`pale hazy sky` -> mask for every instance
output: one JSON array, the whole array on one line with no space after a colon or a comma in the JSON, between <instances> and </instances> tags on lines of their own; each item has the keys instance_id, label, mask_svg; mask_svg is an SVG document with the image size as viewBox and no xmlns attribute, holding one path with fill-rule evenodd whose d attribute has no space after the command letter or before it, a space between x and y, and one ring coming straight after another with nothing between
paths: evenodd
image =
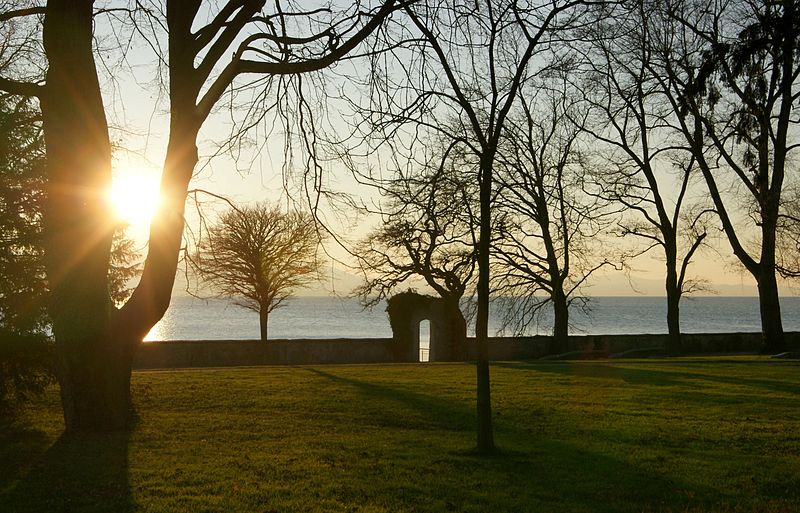
<instances>
[{"instance_id":1,"label":"pale hazy sky","mask_svg":"<svg viewBox=\"0 0 800 513\"><path fill-rule=\"evenodd\" d=\"M105 98L112 127L112 139L126 149L116 152L115 179L119 183L118 196L127 197L129 211L141 212L147 210L148 200L130 201L132 195L156 195L167 139L168 120L162 95L152 84L153 72L147 52L141 51L131 56L137 75L136 80L131 76L115 75L117 88L106 88ZM203 159L217 150L213 141L223 140L228 132L230 115L222 108L208 119L201 132L199 148L202 162L190 187L205 189L225 196L238 203L280 199L284 194L281 168L284 163L283 138L280 129L275 130L266 142L258 141L262 148L251 148L245 153L248 157L236 163L228 155L220 155L210 161ZM631 262L629 273L607 272L591 281L592 286L587 291L589 295L629 295L634 294L663 295L663 266L655 250ZM715 250L707 250L698 255L689 273L708 280L710 291L723 295L757 295L753 279L737 267L727 242L720 236ZM132 213L130 234L141 244L146 239L147 227L143 220ZM332 173L330 179L346 186L351 181L346 171L342 169ZM356 280L345 279L336 284L337 292L346 293ZM187 208L188 228L196 228L197 218L192 214L193 207L190 203ZM790 283L783 286L783 294L797 294ZM360 233L357 228L348 227L350 236ZM334 255L344 257L344 251L333 249ZM248 169L244 173L237 171L244 163Z\"/></svg>"}]
</instances>

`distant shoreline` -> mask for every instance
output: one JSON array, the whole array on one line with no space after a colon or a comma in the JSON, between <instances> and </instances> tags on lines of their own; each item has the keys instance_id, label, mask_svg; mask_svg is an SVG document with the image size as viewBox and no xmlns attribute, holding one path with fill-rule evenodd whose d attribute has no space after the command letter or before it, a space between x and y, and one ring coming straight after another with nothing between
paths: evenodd
<instances>
[{"instance_id":1,"label":"distant shoreline","mask_svg":"<svg viewBox=\"0 0 800 513\"><path fill-rule=\"evenodd\" d=\"M300 296L288 301L269 316L269 334L272 339L383 338L392 336L384 303L365 310L357 299L332 296ZM258 315L222 299L184 298L174 298L164 317L148 335L146 340L213 340L228 339L243 340L259 338ZM576 335L609 334L666 334L666 302L664 298L652 296L598 296L590 299L588 313L576 305L571 314L572 333ZM759 332L761 328L757 298L748 296L703 296L688 298L681 303L681 328L684 333L729 332ZM504 299L490 305L490 335L515 334L515 326L507 326L503 333L505 314L510 310ZM800 297L784 297L781 303L785 331L800 331ZM552 313L546 308L540 316L532 318L526 333L544 335L552 331ZM475 322L468 318L468 328L471 332ZM423 337L428 327L424 321L421 327Z\"/></svg>"}]
</instances>

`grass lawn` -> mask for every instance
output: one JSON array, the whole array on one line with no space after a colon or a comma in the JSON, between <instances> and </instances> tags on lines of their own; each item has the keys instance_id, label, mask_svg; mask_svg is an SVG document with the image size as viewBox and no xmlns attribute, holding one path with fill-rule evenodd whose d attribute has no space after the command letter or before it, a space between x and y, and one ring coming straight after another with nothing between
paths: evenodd
<instances>
[{"instance_id":1,"label":"grass lawn","mask_svg":"<svg viewBox=\"0 0 800 513\"><path fill-rule=\"evenodd\" d=\"M474 455L474 366L462 364L281 367L135 372L132 379L140 421L132 432L65 440L56 389L13 422L0 421L0 512L306 512L800 512L800 365L751 358L736 360L682 360L582 363L496 363L491 371L497 455L485 458Z\"/></svg>"}]
</instances>

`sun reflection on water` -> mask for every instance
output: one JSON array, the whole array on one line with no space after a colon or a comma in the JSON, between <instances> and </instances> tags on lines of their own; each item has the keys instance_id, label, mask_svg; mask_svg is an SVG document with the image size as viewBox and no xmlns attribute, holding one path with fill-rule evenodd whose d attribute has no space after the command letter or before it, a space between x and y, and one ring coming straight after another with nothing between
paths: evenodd
<instances>
[{"instance_id":1,"label":"sun reflection on water","mask_svg":"<svg viewBox=\"0 0 800 513\"><path fill-rule=\"evenodd\" d=\"M167 340L169 339L169 335L174 331L173 322L172 318L168 311L165 315L148 333L144 339L144 342L149 342Z\"/></svg>"}]
</instances>

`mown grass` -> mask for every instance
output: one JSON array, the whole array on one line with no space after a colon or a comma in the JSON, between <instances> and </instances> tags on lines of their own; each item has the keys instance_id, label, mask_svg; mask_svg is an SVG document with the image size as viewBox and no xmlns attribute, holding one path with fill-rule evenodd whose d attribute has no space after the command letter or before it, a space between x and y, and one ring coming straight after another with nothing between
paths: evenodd
<instances>
[{"instance_id":1,"label":"mown grass","mask_svg":"<svg viewBox=\"0 0 800 513\"><path fill-rule=\"evenodd\" d=\"M550 512L800 512L800 367L753 358L727 362L670 360L615 363L497 363L492 369L497 454L486 458L474 454L474 368L467 364L332 366L194 370L134 373L133 383L140 420L132 432L64 439L56 391L27 410L18 421L0 423L0 512L153 512Z\"/></svg>"}]
</instances>

